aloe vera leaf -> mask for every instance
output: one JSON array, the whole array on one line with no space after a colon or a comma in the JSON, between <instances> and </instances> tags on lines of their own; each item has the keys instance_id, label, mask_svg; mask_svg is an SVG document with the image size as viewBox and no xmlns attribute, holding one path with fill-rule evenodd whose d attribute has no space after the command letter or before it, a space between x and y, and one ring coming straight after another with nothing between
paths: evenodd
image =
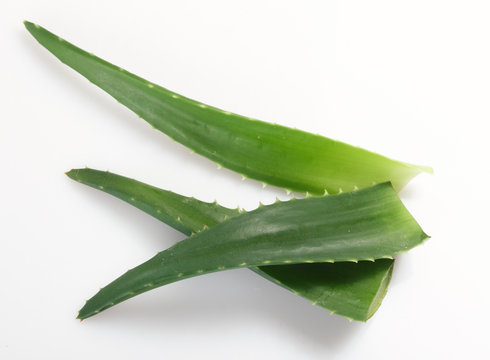
<instances>
[{"instance_id":1,"label":"aloe vera leaf","mask_svg":"<svg viewBox=\"0 0 490 360\"><path fill-rule=\"evenodd\" d=\"M377 311L387 291L394 265L394 259L378 259L374 261L361 261L357 263L348 262L277 265L254 268L252 270L297 294L311 300L314 305L318 305L327 309L336 314L344 316L351 320L366 321Z\"/></svg>"},{"instance_id":2,"label":"aloe vera leaf","mask_svg":"<svg viewBox=\"0 0 490 360\"><path fill-rule=\"evenodd\" d=\"M367 187L377 183L390 181L398 192L411 178L423 171L432 172L431 168L407 164L337 141L302 131L260 121L237 115L194 101L147 81L82 50L36 24L25 22L26 27L36 40L59 59L105 91L157 129L194 151L223 166L256 180L291 190L315 194L334 193Z\"/></svg>"},{"instance_id":3,"label":"aloe vera leaf","mask_svg":"<svg viewBox=\"0 0 490 360\"><path fill-rule=\"evenodd\" d=\"M392 257L421 243L427 236L403 205L390 184L384 183L372 187L348 193L275 203L235 217L196 234L159 253L148 261L132 269L102 289L86 303L79 313L79 318L84 319L125 300L154 288L180 280L200 275L233 268L302 263L333 262L369 260Z\"/></svg>"},{"instance_id":4,"label":"aloe vera leaf","mask_svg":"<svg viewBox=\"0 0 490 360\"><path fill-rule=\"evenodd\" d=\"M84 169L73 169L65 174L71 178L79 182L108 193L134 206L183 233L187 235L200 231L205 227L211 227L229 218L240 214L239 209L231 209L221 206L216 203L208 203L151 186L132 179L108 172L86 168Z\"/></svg>"},{"instance_id":5,"label":"aloe vera leaf","mask_svg":"<svg viewBox=\"0 0 490 360\"><path fill-rule=\"evenodd\" d=\"M350 262L302 264L250 267L250 269L269 280L307 299L313 303L352 320L365 321L372 316L379 306L386 292L392 272L394 259L379 259L373 262L348 263ZM241 213L237 209L233 210L214 203L208 203L154 187L116 174L86 168L72 170L66 174L77 181L110 194L142 210L163 222L188 235L201 230L206 226L211 227Z\"/></svg>"}]
</instances>

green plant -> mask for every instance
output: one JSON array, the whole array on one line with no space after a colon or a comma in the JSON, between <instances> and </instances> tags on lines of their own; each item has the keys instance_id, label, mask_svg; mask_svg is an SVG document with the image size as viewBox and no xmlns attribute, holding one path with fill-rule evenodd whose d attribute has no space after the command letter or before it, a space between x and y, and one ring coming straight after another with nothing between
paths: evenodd
<instances>
[{"instance_id":1,"label":"green plant","mask_svg":"<svg viewBox=\"0 0 490 360\"><path fill-rule=\"evenodd\" d=\"M196 152L218 163L247 177L290 190L315 194L334 193L354 190L390 180L397 192L413 177L423 171L431 172L432 168L412 165L392 160L380 155L337 141L298 130L251 119L209 106L184 97L141 78L103 60L75 46L35 24L25 22L26 29L47 49L59 59L105 91L157 129Z\"/></svg>"},{"instance_id":2,"label":"green plant","mask_svg":"<svg viewBox=\"0 0 490 360\"><path fill-rule=\"evenodd\" d=\"M389 183L384 183L369 188L336 195L313 197L267 205L207 228L180 242L126 273L101 290L80 310L79 318L84 319L136 295L160 286L191 277L234 268L306 263L322 263L371 261L375 259L390 258L421 243L427 236L405 208Z\"/></svg>"},{"instance_id":3,"label":"green plant","mask_svg":"<svg viewBox=\"0 0 490 360\"><path fill-rule=\"evenodd\" d=\"M251 270L317 305L353 320L364 321L370 318L379 307L388 287L393 267L394 259L379 259L375 261L324 263L311 263L250 267ZM74 180L110 194L132 205L189 236L206 228L210 228L240 214L239 209L229 209L214 203L208 203L154 187L116 174L86 168L73 170L66 174Z\"/></svg>"},{"instance_id":4,"label":"green plant","mask_svg":"<svg viewBox=\"0 0 490 360\"><path fill-rule=\"evenodd\" d=\"M387 289L393 266L392 256L419 244L426 236L395 195L412 177L423 171L432 172L431 168L398 162L368 151L317 135L255 120L220 110L184 97L145 80L80 49L37 25L25 21L26 28L39 42L63 62L104 90L156 128L200 154L247 177L295 191L308 193L306 199L273 204L239 215L237 211L187 198L139 183L121 191L100 181L97 187L131 203L185 233L201 229L198 233L163 252L114 281L89 300L79 314L79 318L86 318L128 298L158 286L200 274L245 266L310 300L352 319L367 320L377 309ZM72 177L93 186L94 182L82 179L80 173L96 179L100 174L88 169L68 173ZM127 185L133 180L106 174L118 183ZM309 193L314 195L341 194L333 196L310 197Z\"/></svg>"}]
</instances>

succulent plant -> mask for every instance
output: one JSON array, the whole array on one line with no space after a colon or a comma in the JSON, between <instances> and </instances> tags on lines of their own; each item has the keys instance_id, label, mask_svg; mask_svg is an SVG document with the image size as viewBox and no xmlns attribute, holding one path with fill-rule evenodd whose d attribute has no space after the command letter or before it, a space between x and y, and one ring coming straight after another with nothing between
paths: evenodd
<instances>
[{"instance_id":1,"label":"succulent plant","mask_svg":"<svg viewBox=\"0 0 490 360\"><path fill-rule=\"evenodd\" d=\"M432 172L432 168L404 163L325 137L245 117L191 100L132 74L73 45L36 24L25 22L26 29L51 53L105 91L157 129L196 152L244 176L293 191L307 193L305 199L274 203L249 212L242 212L156 188L115 174L89 169L72 170L68 174L71 178L116 196L190 236L115 280L90 299L79 313L79 318L84 319L129 298L153 288L190 277L233 268L247 267L266 278L323 307L351 319L365 321L376 311L385 295L393 267L393 256L421 243L427 236L402 204L396 193L412 178L421 172Z\"/></svg>"}]
</instances>

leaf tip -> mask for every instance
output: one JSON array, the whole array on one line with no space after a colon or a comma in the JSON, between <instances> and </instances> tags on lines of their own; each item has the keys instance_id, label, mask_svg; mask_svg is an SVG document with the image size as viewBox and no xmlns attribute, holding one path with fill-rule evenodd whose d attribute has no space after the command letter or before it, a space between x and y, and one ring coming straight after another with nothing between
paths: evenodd
<instances>
[{"instance_id":1,"label":"leaf tip","mask_svg":"<svg viewBox=\"0 0 490 360\"><path fill-rule=\"evenodd\" d=\"M23 23L26 28L30 27L35 26L35 24L29 21L24 19L23 22Z\"/></svg>"},{"instance_id":2,"label":"leaf tip","mask_svg":"<svg viewBox=\"0 0 490 360\"><path fill-rule=\"evenodd\" d=\"M421 241L424 242L431 238L431 236L426 233L423 231L422 230L421 237Z\"/></svg>"},{"instance_id":3,"label":"leaf tip","mask_svg":"<svg viewBox=\"0 0 490 360\"><path fill-rule=\"evenodd\" d=\"M78 180L78 174L80 169L72 169L70 170L65 172L64 174L70 178L74 180Z\"/></svg>"},{"instance_id":4,"label":"leaf tip","mask_svg":"<svg viewBox=\"0 0 490 360\"><path fill-rule=\"evenodd\" d=\"M418 166L418 168L424 172L425 172L431 175L434 175L434 169L432 167L428 166Z\"/></svg>"}]
</instances>

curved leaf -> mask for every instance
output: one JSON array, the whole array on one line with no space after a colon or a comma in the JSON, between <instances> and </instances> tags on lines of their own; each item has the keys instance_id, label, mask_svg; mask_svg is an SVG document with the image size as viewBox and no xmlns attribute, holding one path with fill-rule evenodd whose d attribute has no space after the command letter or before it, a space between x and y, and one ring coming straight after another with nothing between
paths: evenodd
<instances>
[{"instance_id":1,"label":"curved leaf","mask_svg":"<svg viewBox=\"0 0 490 360\"><path fill-rule=\"evenodd\" d=\"M387 258L420 244L427 236L404 207L390 184L385 183L370 188L342 194L275 203L235 217L196 234L159 253L151 259L131 270L98 292L80 311L79 318L86 318L127 299L157 287L190 277L233 268L304 263L354 261Z\"/></svg>"},{"instance_id":2,"label":"curved leaf","mask_svg":"<svg viewBox=\"0 0 490 360\"><path fill-rule=\"evenodd\" d=\"M394 259L379 259L374 262L349 263L351 262L302 264L250 267L251 269L263 277L324 308L353 320L364 321L371 317L380 305L388 286L392 271ZM66 174L74 180L110 194L142 210L163 222L188 235L201 230L205 227L211 227L231 217L239 215L239 211L226 208L214 203L208 203L192 198L186 197L139 182L116 174L86 168L72 170Z\"/></svg>"},{"instance_id":3,"label":"curved leaf","mask_svg":"<svg viewBox=\"0 0 490 360\"><path fill-rule=\"evenodd\" d=\"M156 128L187 147L221 165L251 178L291 190L315 194L334 193L367 187L377 183L390 181L398 192L412 178L423 171L432 172L431 168L412 165L392 160L380 155L337 141L317 135L244 117L191 100L134 75L95 56L69 43L39 26L25 21L26 29L47 49L62 61L115 98Z\"/></svg>"}]
</instances>

